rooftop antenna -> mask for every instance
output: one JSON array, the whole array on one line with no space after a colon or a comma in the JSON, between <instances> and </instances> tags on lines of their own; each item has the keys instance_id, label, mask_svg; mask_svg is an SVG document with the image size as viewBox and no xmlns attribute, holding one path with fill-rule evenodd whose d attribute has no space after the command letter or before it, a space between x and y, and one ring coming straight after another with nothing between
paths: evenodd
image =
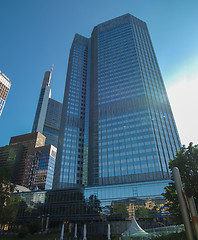
<instances>
[{"instance_id":1,"label":"rooftop antenna","mask_svg":"<svg viewBox=\"0 0 198 240\"><path fill-rule=\"evenodd\" d=\"M53 69L54 65L53 63L52 65L50 74L52 74Z\"/></svg>"},{"instance_id":2,"label":"rooftop antenna","mask_svg":"<svg viewBox=\"0 0 198 240\"><path fill-rule=\"evenodd\" d=\"M49 86L50 85L51 77L54 65L53 63L52 65L49 78L48 85Z\"/></svg>"}]
</instances>

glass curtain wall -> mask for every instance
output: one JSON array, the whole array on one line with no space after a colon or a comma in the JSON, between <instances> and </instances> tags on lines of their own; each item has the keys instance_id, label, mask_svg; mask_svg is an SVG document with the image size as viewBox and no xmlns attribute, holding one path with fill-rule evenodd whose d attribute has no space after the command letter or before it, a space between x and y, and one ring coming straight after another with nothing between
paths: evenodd
<instances>
[{"instance_id":1,"label":"glass curtain wall","mask_svg":"<svg viewBox=\"0 0 198 240\"><path fill-rule=\"evenodd\" d=\"M61 133L59 137L59 143L57 157L57 162L55 170L55 174L54 187L59 188L70 187L75 186L82 185L82 172L83 164L84 142L85 116L86 91L87 77L88 39L77 34L76 34L71 48L68 68L68 72L66 81L65 94L64 98L62 116L60 129Z\"/></svg>"},{"instance_id":2,"label":"glass curtain wall","mask_svg":"<svg viewBox=\"0 0 198 240\"><path fill-rule=\"evenodd\" d=\"M146 25L144 22L128 14L99 25L94 30L92 36L92 69L90 90L93 94L93 105L90 109L90 128L89 183L91 185L104 185L165 179L169 178L168 163L180 146L180 142L168 99L148 32Z\"/></svg>"}]
</instances>

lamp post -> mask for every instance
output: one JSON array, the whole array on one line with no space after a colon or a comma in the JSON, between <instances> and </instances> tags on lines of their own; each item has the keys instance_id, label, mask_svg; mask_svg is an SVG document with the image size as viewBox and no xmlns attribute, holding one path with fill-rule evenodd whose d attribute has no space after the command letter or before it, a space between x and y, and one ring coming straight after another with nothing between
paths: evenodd
<instances>
[{"instance_id":1,"label":"lamp post","mask_svg":"<svg viewBox=\"0 0 198 240\"><path fill-rule=\"evenodd\" d=\"M186 231L187 238L188 240L192 240L194 239L193 236L192 229L191 227L189 215L187 207L186 202L183 195L183 189L180 175L179 170L177 167L174 167L173 170L173 176L175 183L175 185L179 202L184 224Z\"/></svg>"},{"instance_id":2,"label":"lamp post","mask_svg":"<svg viewBox=\"0 0 198 240\"><path fill-rule=\"evenodd\" d=\"M198 239L198 216L196 207L195 202L193 197L192 192L190 188L191 187L185 186L185 194L187 198L188 203L190 212L191 213L192 223L193 225L196 238Z\"/></svg>"}]
</instances>

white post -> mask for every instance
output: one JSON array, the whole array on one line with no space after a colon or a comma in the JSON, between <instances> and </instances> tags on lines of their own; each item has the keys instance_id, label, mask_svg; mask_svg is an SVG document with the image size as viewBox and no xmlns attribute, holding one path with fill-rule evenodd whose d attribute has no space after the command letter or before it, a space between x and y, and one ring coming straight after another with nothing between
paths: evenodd
<instances>
[{"instance_id":1,"label":"white post","mask_svg":"<svg viewBox=\"0 0 198 240\"><path fill-rule=\"evenodd\" d=\"M77 224L75 224L75 229L74 238L77 239Z\"/></svg>"},{"instance_id":2,"label":"white post","mask_svg":"<svg viewBox=\"0 0 198 240\"><path fill-rule=\"evenodd\" d=\"M87 240L86 233L86 224L84 224L84 229L83 236L83 240Z\"/></svg>"},{"instance_id":3,"label":"white post","mask_svg":"<svg viewBox=\"0 0 198 240\"><path fill-rule=\"evenodd\" d=\"M60 240L63 240L64 234L64 223L63 223L61 231L61 235Z\"/></svg>"},{"instance_id":4,"label":"white post","mask_svg":"<svg viewBox=\"0 0 198 240\"><path fill-rule=\"evenodd\" d=\"M110 224L108 224L108 233L107 237L108 235L108 240L111 240L111 236L109 235L111 235L110 228Z\"/></svg>"}]
</instances>

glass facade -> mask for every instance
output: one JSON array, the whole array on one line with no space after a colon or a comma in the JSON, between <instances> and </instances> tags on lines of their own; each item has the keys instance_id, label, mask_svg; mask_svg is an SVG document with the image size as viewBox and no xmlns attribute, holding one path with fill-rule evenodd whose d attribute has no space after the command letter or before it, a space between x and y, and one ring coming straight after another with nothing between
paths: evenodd
<instances>
[{"instance_id":1,"label":"glass facade","mask_svg":"<svg viewBox=\"0 0 198 240\"><path fill-rule=\"evenodd\" d=\"M97 51L92 51L92 65L95 69L91 77L93 84L90 90L94 96L98 96L94 99L90 115L90 126L91 124L89 147L90 154L89 162L90 162L88 174L89 184L96 185L117 184L131 182L137 182L164 179L169 179L168 161L173 158L174 154L180 147L180 141L175 124L166 92L149 35L146 25L147 24L128 14L99 25L95 28L92 34L93 41L92 46Z\"/></svg>"},{"instance_id":2,"label":"glass facade","mask_svg":"<svg viewBox=\"0 0 198 240\"><path fill-rule=\"evenodd\" d=\"M71 48L67 75L60 130L58 150L53 187L54 189L67 188L84 185L89 186L98 186L115 185L115 188L121 184L131 184L146 183L155 181L162 192L160 180L166 182L169 177L168 162L180 147L180 141L165 88L149 35L146 23L130 15L128 14L95 26L90 39L76 35Z\"/></svg>"},{"instance_id":3,"label":"glass facade","mask_svg":"<svg viewBox=\"0 0 198 240\"><path fill-rule=\"evenodd\" d=\"M45 191L35 191L20 193L19 194L24 201L20 206L16 222L27 222L34 219L38 220L39 216L45 218L49 217L49 224L50 228L58 226L62 226L63 222L68 223L64 226L71 224L78 224L79 227L82 224L87 223L88 233L97 232L97 222L101 225L105 225L104 229L98 228L98 234L105 234L107 224L111 224L111 234L120 234L127 230L131 223L132 218L135 217L140 225L145 228L157 227L161 221L169 225L167 217L169 214L165 208L165 200L159 196L159 185L163 188L169 181L160 181L158 182L150 182L146 184L141 183L135 184L123 184L115 186L104 186L57 190ZM25 209L30 207L34 210L30 212ZM114 228L115 225L119 225L119 228Z\"/></svg>"},{"instance_id":4,"label":"glass facade","mask_svg":"<svg viewBox=\"0 0 198 240\"><path fill-rule=\"evenodd\" d=\"M32 163L29 187L31 189L39 188L37 189L47 190L52 189L52 185L54 172L55 161L56 157L56 153L57 149L53 146L51 145L47 145L49 146L40 147L30 151L29 155L28 153L28 158L30 158Z\"/></svg>"},{"instance_id":5,"label":"glass facade","mask_svg":"<svg viewBox=\"0 0 198 240\"><path fill-rule=\"evenodd\" d=\"M85 116L86 96L87 75L88 57L88 39L76 34L71 49L65 91L62 114L61 121L59 141L57 157L58 161L55 166L54 187L61 188L77 186L81 186L82 182L84 143Z\"/></svg>"},{"instance_id":6,"label":"glass facade","mask_svg":"<svg viewBox=\"0 0 198 240\"><path fill-rule=\"evenodd\" d=\"M42 133L43 131L44 123L46 115L49 98L51 97L51 90L50 86L51 74L49 71L46 71L44 77L42 87L40 93L39 99L36 112L34 121L33 125L32 132L38 132Z\"/></svg>"},{"instance_id":7,"label":"glass facade","mask_svg":"<svg viewBox=\"0 0 198 240\"><path fill-rule=\"evenodd\" d=\"M43 131L43 135L46 136L46 145L50 145L50 144L56 147L57 147L58 139L60 124L62 108L62 103L61 103L50 98L48 104L45 121L44 124Z\"/></svg>"}]
</instances>

